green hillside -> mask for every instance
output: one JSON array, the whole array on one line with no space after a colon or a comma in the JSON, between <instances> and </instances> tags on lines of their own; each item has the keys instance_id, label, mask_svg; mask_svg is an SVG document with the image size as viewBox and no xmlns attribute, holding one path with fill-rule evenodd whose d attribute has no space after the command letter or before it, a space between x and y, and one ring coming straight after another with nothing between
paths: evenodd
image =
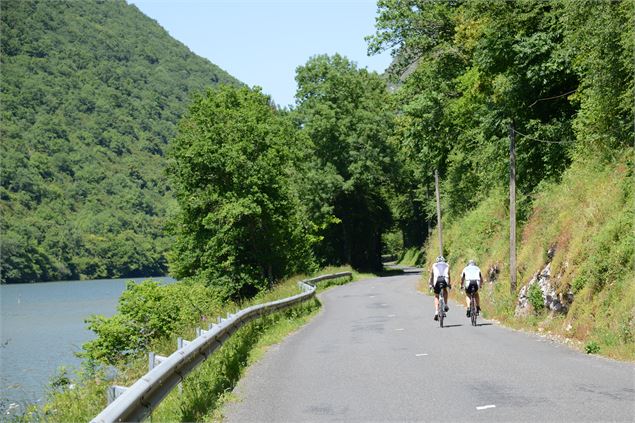
<instances>
[{"instance_id":1,"label":"green hillside","mask_svg":"<svg viewBox=\"0 0 635 423\"><path fill-rule=\"evenodd\" d=\"M530 215L518 230L518 276L519 294L512 296L509 291L509 267L507 263L509 252L509 218L506 211L507 199L504 191L493 195L461 218L443 222L444 249L454 267L452 273L453 280L459 280L462 268L469 259L477 259L487 281L481 296L484 312L488 318L494 318L514 327L529 328L572 340L591 352L599 352L612 357L635 361L635 271L633 259L635 252L633 197L633 153L628 151L617 163L607 164L592 158L574 163L565 173L559 183L544 184L537 190ZM435 233L428 244L426 266L430 267L438 253ZM463 297L454 292L456 300L463 303Z\"/></svg>"},{"instance_id":2,"label":"green hillside","mask_svg":"<svg viewBox=\"0 0 635 423\"><path fill-rule=\"evenodd\" d=\"M393 139L427 221L435 223L434 170L439 170L443 226L443 254L450 263L455 282L469 259L476 259L488 280L483 293L485 315L517 327L531 328L577 341L589 352L635 360L635 308L633 208L633 159L635 3L631 1L600 2L587 0L551 1L520 0L512 2L479 1L453 2L398 2L380 0L376 34L369 38L371 52L391 49L395 57L391 72L396 80L395 98L399 105ZM517 287L510 282L509 213L510 137L515 139L517 230ZM424 245L426 269L440 252L435 230ZM397 198L397 211L409 204L409 198Z\"/></svg>"},{"instance_id":3,"label":"green hillside","mask_svg":"<svg viewBox=\"0 0 635 423\"><path fill-rule=\"evenodd\" d=\"M1 153L2 180L0 192L2 243L2 283L88 278L125 277L166 274L165 252L169 243L164 232L165 216L173 202L165 172L164 150L176 131L176 123L190 102L191 94L220 83L239 85L238 81L210 62L195 55L152 20L124 1L40 1L8 0L1 3Z\"/></svg>"}]
</instances>

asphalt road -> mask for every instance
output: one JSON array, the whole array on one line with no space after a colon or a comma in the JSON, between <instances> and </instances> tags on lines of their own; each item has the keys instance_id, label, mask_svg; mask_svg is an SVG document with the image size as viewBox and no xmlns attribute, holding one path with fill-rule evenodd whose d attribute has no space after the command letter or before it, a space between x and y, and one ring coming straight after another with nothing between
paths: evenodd
<instances>
[{"instance_id":1,"label":"asphalt road","mask_svg":"<svg viewBox=\"0 0 635 423\"><path fill-rule=\"evenodd\" d=\"M250 368L235 390L238 400L225 408L225 419L229 422L376 421L539 421L544 422L635 421L635 365L583 354L539 336L513 331L480 319L481 326L473 327L465 316L465 309L451 302L445 328L441 329L433 319L433 299L415 290L419 274L411 273L406 275L360 281L328 290L320 296L324 308L314 320L280 344L271 348L262 360Z\"/></svg>"}]
</instances>

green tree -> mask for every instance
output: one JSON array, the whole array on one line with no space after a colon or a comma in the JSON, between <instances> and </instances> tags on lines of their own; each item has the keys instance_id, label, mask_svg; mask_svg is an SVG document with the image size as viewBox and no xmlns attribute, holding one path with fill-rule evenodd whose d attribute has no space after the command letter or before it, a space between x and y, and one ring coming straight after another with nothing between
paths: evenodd
<instances>
[{"instance_id":1,"label":"green tree","mask_svg":"<svg viewBox=\"0 0 635 423\"><path fill-rule=\"evenodd\" d=\"M507 172L508 127L513 121L518 132L528 135L517 137L519 190L528 195L544 178L557 178L567 166L569 158L567 145L534 141L538 139L567 143L574 140L571 123L575 110L565 96L577 87L577 78L571 69L568 56L562 51L563 31L559 21L563 4L556 2L519 1L514 3L477 1L470 2L388 1L379 2L378 32L368 40L370 53L392 48L396 65L406 60L405 73L396 73L398 107L396 145L417 163L410 167L421 184L416 195L424 204L428 220L433 217L433 197L429 195L431 176L435 168L439 169L443 181L444 207L449 217L460 215L470 209L490 191L506 183ZM402 71L405 66L395 66L392 71Z\"/></svg>"},{"instance_id":2,"label":"green tree","mask_svg":"<svg viewBox=\"0 0 635 423\"><path fill-rule=\"evenodd\" d=\"M327 228L323 241L318 250L318 254L329 262L348 263L360 270L381 270L381 235L391 223L391 216L386 199L390 185L390 175L393 155L387 142L392 120L390 101L385 82L379 75L360 69L346 58L336 54L331 57L324 55L314 57L297 69L296 80L298 84L296 118L315 146L315 154L320 163L335 170L341 181L332 203L335 216L340 222Z\"/></svg>"},{"instance_id":3,"label":"green tree","mask_svg":"<svg viewBox=\"0 0 635 423\"><path fill-rule=\"evenodd\" d=\"M635 4L631 1L612 1L600 2L584 0L564 1L562 24L564 29L564 51L572 57L572 65L581 82L571 100L580 107L573 124L580 145L579 152L582 156L589 154L589 150L599 152L608 157L613 157L620 152L622 148L632 146L633 138L633 119L635 115L635 80L633 76L635 67Z\"/></svg>"},{"instance_id":4,"label":"green tree","mask_svg":"<svg viewBox=\"0 0 635 423\"><path fill-rule=\"evenodd\" d=\"M312 264L310 229L306 227L298 194L291 179L298 154L297 144L299 136L291 121L273 107L269 98L256 89L222 87L197 97L184 120L170 150L171 163L169 168L180 209L179 215L173 225L176 242L172 255L171 268L176 277L197 279L208 283L224 298L237 298L250 296L282 277L310 268Z\"/></svg>"}]
</instances>

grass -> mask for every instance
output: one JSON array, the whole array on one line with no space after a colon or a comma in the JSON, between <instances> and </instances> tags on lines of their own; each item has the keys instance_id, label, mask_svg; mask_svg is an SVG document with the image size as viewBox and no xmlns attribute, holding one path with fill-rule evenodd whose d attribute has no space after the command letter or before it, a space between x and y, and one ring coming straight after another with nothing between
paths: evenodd
<instances>
[{"instance_id":1,"label":"grass","mask_svg":"<svg viewBox=\"0 0 635 423\"><path fill-rule=\"evenodd\" d=\"M425 258L422 248L412 247L414 248L409 248L404 251L403 252L397 261L398 264L408 266L418 266L422 265Z\"/></svg>"},{"instance_id":2,"label":"grass","mask_svg":"<svg viewBox=\"0 0 635 423\"><path fill-rule=\"evenodd\" d=\"M260 359L268 347L281 341L286 336L308 322L319 308L319 302L314 299L309 302L266 317L251 323L234 334L220 349L184 380L182 391L173 390L154 412L151 419L164 422L173 421L219 421L222 416L221 410L223 405L233 399L231 392L249 365Z\"/></svg>"},{"instance_id":3,"label":"grass","mask_svg":"<svg viewBox=\"0 0 635 423\"><path fill-rule=\"evenodd\" d=\"M475 259L488 279L490 270L497 269L494 279L483 288L482 307L484 316L496 319L512 327L539 331L570 339L576 345L591 345L587 350L617 359L635 361L635 247L633 199L633 154L611 164L591 160L574 162L558 183L544 183L536 192L526 221L518 224L519 241L517 249L518 283L516 293L510 293L508 260L509 254L508 236L509 228L506 190L502 187L494 192L475 209L460 218L444 223L444 247L451 266L453 283L457 285L463 267L469 259ZM540 291L529 290L533 313L523 318L514 317L517 291L550 262L547 253L550 249L556 251L551 261L551 283L565 304L570 293L575 298L563 315L540 308ZM436 255L436 234L431 234L424 266L429 269ZM427 271L418 288L427 293ZM450 296L463 303L454 289Z\"/></svg>"}]
</instances>

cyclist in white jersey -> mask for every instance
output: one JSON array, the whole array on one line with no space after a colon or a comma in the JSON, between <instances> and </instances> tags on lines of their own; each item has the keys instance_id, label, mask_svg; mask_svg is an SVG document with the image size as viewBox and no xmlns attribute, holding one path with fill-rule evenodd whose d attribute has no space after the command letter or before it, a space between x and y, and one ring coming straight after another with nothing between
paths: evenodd
<instances>
[{"instance_id":1,"label":"cyclist in white jersey","mask_svg":"<svg viewBox=\"0 0 635 423\"><path fill-rule=\"evenodd\" d=\"M439 295L442 289L445 303L445 311L449 311L448 302L448 295L447 288L451 288L449 266L444 257L440 256L436 258L436 262L432 265L429 282L429 289L434 290L435 298L434 302L435 304L435 312L434 321L438 320L439 306Z\"/></svg>"},{"instance_id":2,"label":"cyclist in white jersey","mask_svg":"<svg viewBox=\"0 0 635 423\"><path fill-rule=\"evenodd\" d=\"M483 280L480 268L476 264L474 260L469 260L468 265L463 270L461 276L461 287L465 289L467 310L466 316L470 318L470 298L469 294L473 292L475 293L475 299L477 307L477 313L480 313L480 300L478 290L483 285Z\"/></svg>"}]
</instances>

